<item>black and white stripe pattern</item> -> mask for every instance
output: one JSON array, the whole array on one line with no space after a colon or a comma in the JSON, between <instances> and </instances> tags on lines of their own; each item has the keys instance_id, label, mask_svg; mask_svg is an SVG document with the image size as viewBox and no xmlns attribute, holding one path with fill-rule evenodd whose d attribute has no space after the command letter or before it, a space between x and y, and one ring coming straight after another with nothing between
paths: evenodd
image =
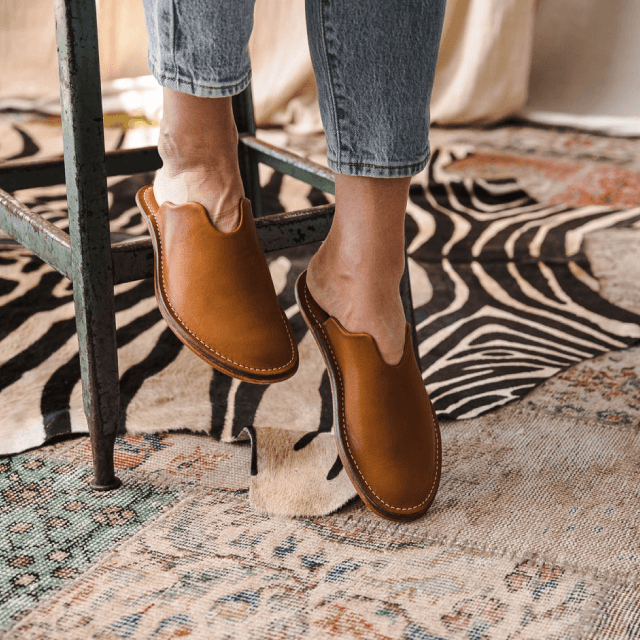
<instances>
[{"instance_id":1,"label":"black and white stripe pattern","mask_svg":"<svg viewBox=\"0 0 640 640\"><path fill-rule=\"evenodd\" d=\"M640 317L607 302L598 294L599 284L590 272L589 262L581 249L585 235L595 230L624 226L640 226L640 209L618 210L600 206L573 208L540 204L520 189L515 181L462 180L446 174L444 168L456 155L456 149L435 153L428 171L429 188L412 188L409 213L415 224L410 250L412 258L425 270L423 277L429 279L431 295L417 308L419 345L424 380L440 417L456 419L475 417L522 396L558 371L609 350L623 348L640 338Z\"/></svg>"},{"instance_id":2,"label":"black and white stripe pattern","mask_svg":"<svg viewBox=\"0 0 640 640\"><path fill-rule=\"evenodd\" d=\"M553 374L581 360L632 344L640 337L640 317L604 301L581 248L585 234L600 228L640 225L640 209L617 211L604 207L572 208L539 204L512 181L461 180L444 170L451 159L468 151L453 148L434 152L424 184L412 184L407 227L421 361L425 382L440 417L461 419L479 415L520 397ZM122 423L128 431L153 432L174 428L208 432L218 439L233 440L249 426L300 430L299 450L331 428L330 388L322 362L295 306L292 286L314 249L305 247L268 257L275 282L301 348L301 371L290 381L269 388L238 382L216 373L181 346L163 322L155 306L151 280L118 286L116 300L122 396ZM87 430L82 409L70 283L14 245L5 243L0 254L0 309L0 454L37 446L57 435ZM153 177L148 175L110 180L111 228L123 240L147 232L132 199L135 191ZM323 194L275 173L266 176L265 203L269 213L327 202ZM65 227L63 187L22 192L19 197Z\"/></svg>"}]
</instances>

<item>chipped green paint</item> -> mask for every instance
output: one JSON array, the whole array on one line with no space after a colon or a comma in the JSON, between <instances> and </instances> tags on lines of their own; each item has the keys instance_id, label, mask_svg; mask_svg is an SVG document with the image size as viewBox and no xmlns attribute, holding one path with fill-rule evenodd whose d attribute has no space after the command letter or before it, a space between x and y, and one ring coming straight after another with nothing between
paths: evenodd
<instances>
[{"instance_id":1,"label":"chipped green paint","mask_svg":"<svg viewBox=\"0 0 640 640\"><path fill-rule=\"evenodd\" d=\"M249 135L240 135L240 146L245 146L253 149L256 161L267 165L282 173L289 175L321 190L328 193L335 194L335 176L331 170L316 163L287 150L281 149Z\"/></svg>"},{"instance_id":2,"label":"chipped green paint","mask_svg":"<svg viewBox=\"0 0 640 640\"><path fill-rule=\"evenodd\" d=\"M34 212L0 188L0 228L46 262L64 276L71 277L72 269L70 238L66 233Z\"/></svg>"},{"instance_id":3,"label":"chipped green paint","mask_svg":"<svg viewBox=\"0 0 640 640\"><path fill-rule=\"evenodd\" d=\"M252 202L252 211L255 218L262 218L263 212L259 176L258 163L253 150L245 145L238 144L238 157L241 176L243 183L246 197ZM256 130L254 115L251 84L241 93L232 97L232 107L237 130L241 135L255 136Z\"/></svg>"},{"instance_id":4,"label":"chipped green paint","mask_svg":"<svg viewBox=\"0 0 640 640\"><path fill-rule=\"evenodd\" d=\"M58 157L46 160L13 162L0 167L0 188L10 192L30 188L64 184L65 180L64 157ZM112 151L105 153L105 167L107 176L119 176L158 170L163 165L156 146L150 146L133 149L125 149Z\"/></svg>"},{"instance_id":5,"label":"chipped green paint","mask_svg":"<svg viewBox=\"0 0 640 640\"><path fill-rule=\"evenodd\" d=\"M113 445L119 424L120 413L119 384L115 326L112 261L110 244L102 104L98 50L96 8L94 0L55 0L55 12L61 99L61 111L72 261L72 272L84 405L92 442L96 488L113 488L118 484L113 467Z\"/></svg>"}]
</instances>

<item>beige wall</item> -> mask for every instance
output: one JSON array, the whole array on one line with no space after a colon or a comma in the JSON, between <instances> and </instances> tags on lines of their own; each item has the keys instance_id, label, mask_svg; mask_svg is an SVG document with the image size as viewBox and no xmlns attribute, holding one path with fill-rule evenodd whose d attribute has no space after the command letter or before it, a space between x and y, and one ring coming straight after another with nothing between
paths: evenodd
<instances>
[{"instance_id":1,"label":"beige wall","mask_svg":"<svg viewBox=\"0 0 640 640\"><path fill-rule=\"evenodd\" d=\"M57 90L58 79L54 19L53 0L0 0L0 97L10 96L39 97L46 91ZM137 0L99 0L99 36L102 78L108 80L119 77L145 75L149 73L146 61L147 40L143 17L142 2Z\"/></svg>"},{"instance_id":2,"label":"beige wall","mask_svg":"<svg viewBox=\"0 0 640 640\"><path fill-rule=\"evenodd\" d=\"M551 118L550 112L561 118L564 113L575 123L579 117L581 125L621 133L640 135L640 37L640 0L541 0L535 27L531 80L531 98L526 108Z\"/></svg>"}]
</instances>

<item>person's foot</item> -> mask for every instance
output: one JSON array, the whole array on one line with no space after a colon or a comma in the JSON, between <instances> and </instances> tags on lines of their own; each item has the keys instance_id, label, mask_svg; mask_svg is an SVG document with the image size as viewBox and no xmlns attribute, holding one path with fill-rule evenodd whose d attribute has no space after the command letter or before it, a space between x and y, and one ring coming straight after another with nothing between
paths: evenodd
<instances>
[{"instance_id":1,"label":"person's foot","mask_svg":"<svg viewBox=\"0 0 640 640\"><path fill-rule=\"evenodd\" d=\"M436 494L441 470L441 440L436 416L426 390L419 366L411 348L411 333L405 319L400 293L400 284L404 268L404 219L410 178L383 179L337 174L336 179L336 205L330 233L307 267L296 280L295 293L300 312L323 356L332 388L336 444L344 469L366 506L378 515L396 521L412 520L425 514Z\"/></svg>"},{"instance_id":2,"label":"person's foot","mask_svg":"<svg viewBox=\"0 0 640 640\"><path fill-rule=\"evenodd\" d=\"M237 227L239 220L239 203L244 194L238 162L238 135L233 117L230 99L215 99L199 98L164 89L165 112L160 127L158 150L164 164L156 174L153 186L154 195L159 206L167 201L179 205L194 201L203 205L215 227L224 232L232 231Z\"/></svg>"},{"instance_id":3,"label":"person's foot","mask_svg":"<svg viewBox=\"0 0 640 640\"><path fill-rule=\"evenodd\" d=\"M386 364L394 365L400 362L404 350L406 321L399 289L402 270L397 265L388 269L376 262L373 255L357 264L350 256L341 255L327 240L311 260L307 270L307 283L310 293L325 312L338 320L346 330L352 333L366 333L373 337Z\"/></svg>"},{"instance_id":4,"label":"person's foot","mask_svg":"<svg viewBox=\"0 0 640 640\"><path fill-rule=\"evenodd\" d=\"M404 250L405 241L404 224L410 178L383 179L336 174L336 209L329 234L309 265L306 280L310 293L325 311L339 321L348 332L369 334L373 338L384 361L391 366L400 362L404 350L406 322L399 288L405 265Z\"/></svg>"},{"instance_id":5,"label":"person's foot","mask_svg":"<svg viewBox=\"0 0 640 640\"><path fill-rule=\"evenodd\" d=\"M159 145L164 166L157 171L153 184L154 194L159 206L166 201L176 204L185 204L193 200L203 205L215 227L224 232L232 231L237 227L239 220L239 203L244 194L238 164L220 162L220 158L211 158L204 154L194 153L193 145L186 139L182 143L173 139L171 151L167 150L167 145Z\"/></svg>"},{"instance_id":6,"label":"person's foot","mask_svg":"<svg viewBox=\"0 0 640 640\"><path fill-rule=\"evenodd\" d=\"M226 232L232 231L238 226L239 218L239 203L244 194L242 187L238 185L234 175L221 174L206 166L184 170L165 162L162 168L157 172L153 183L154 193L159 205L166 201L176 204L185 204L191 201L198 202L204 206L214 226L221 231Z\"/></svg>"}]
</instances>

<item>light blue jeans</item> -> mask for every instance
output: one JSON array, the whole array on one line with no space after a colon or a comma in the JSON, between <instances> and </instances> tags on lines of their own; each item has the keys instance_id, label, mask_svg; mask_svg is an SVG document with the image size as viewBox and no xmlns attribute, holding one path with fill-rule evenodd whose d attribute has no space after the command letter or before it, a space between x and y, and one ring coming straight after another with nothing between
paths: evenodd
<instances>
[{"instance_id":1,"label":"light blue jeans","mask_svg":"<svg viewBox=\"0 0 640 640\"><path fill-rule=\"evenodd\" d=\"M329 166L336 173L375 177L404 177L416 174L425 167L429 156L429 106L446 0L306 0L307 33L318 89L320 110L327 140ZM251 68L247 46L253 26L254 0L143 0L149 40L148 62L152 74L163 87L201 97L224 97L240 93L251 81Z\"/></svg>"}]
</instances>

